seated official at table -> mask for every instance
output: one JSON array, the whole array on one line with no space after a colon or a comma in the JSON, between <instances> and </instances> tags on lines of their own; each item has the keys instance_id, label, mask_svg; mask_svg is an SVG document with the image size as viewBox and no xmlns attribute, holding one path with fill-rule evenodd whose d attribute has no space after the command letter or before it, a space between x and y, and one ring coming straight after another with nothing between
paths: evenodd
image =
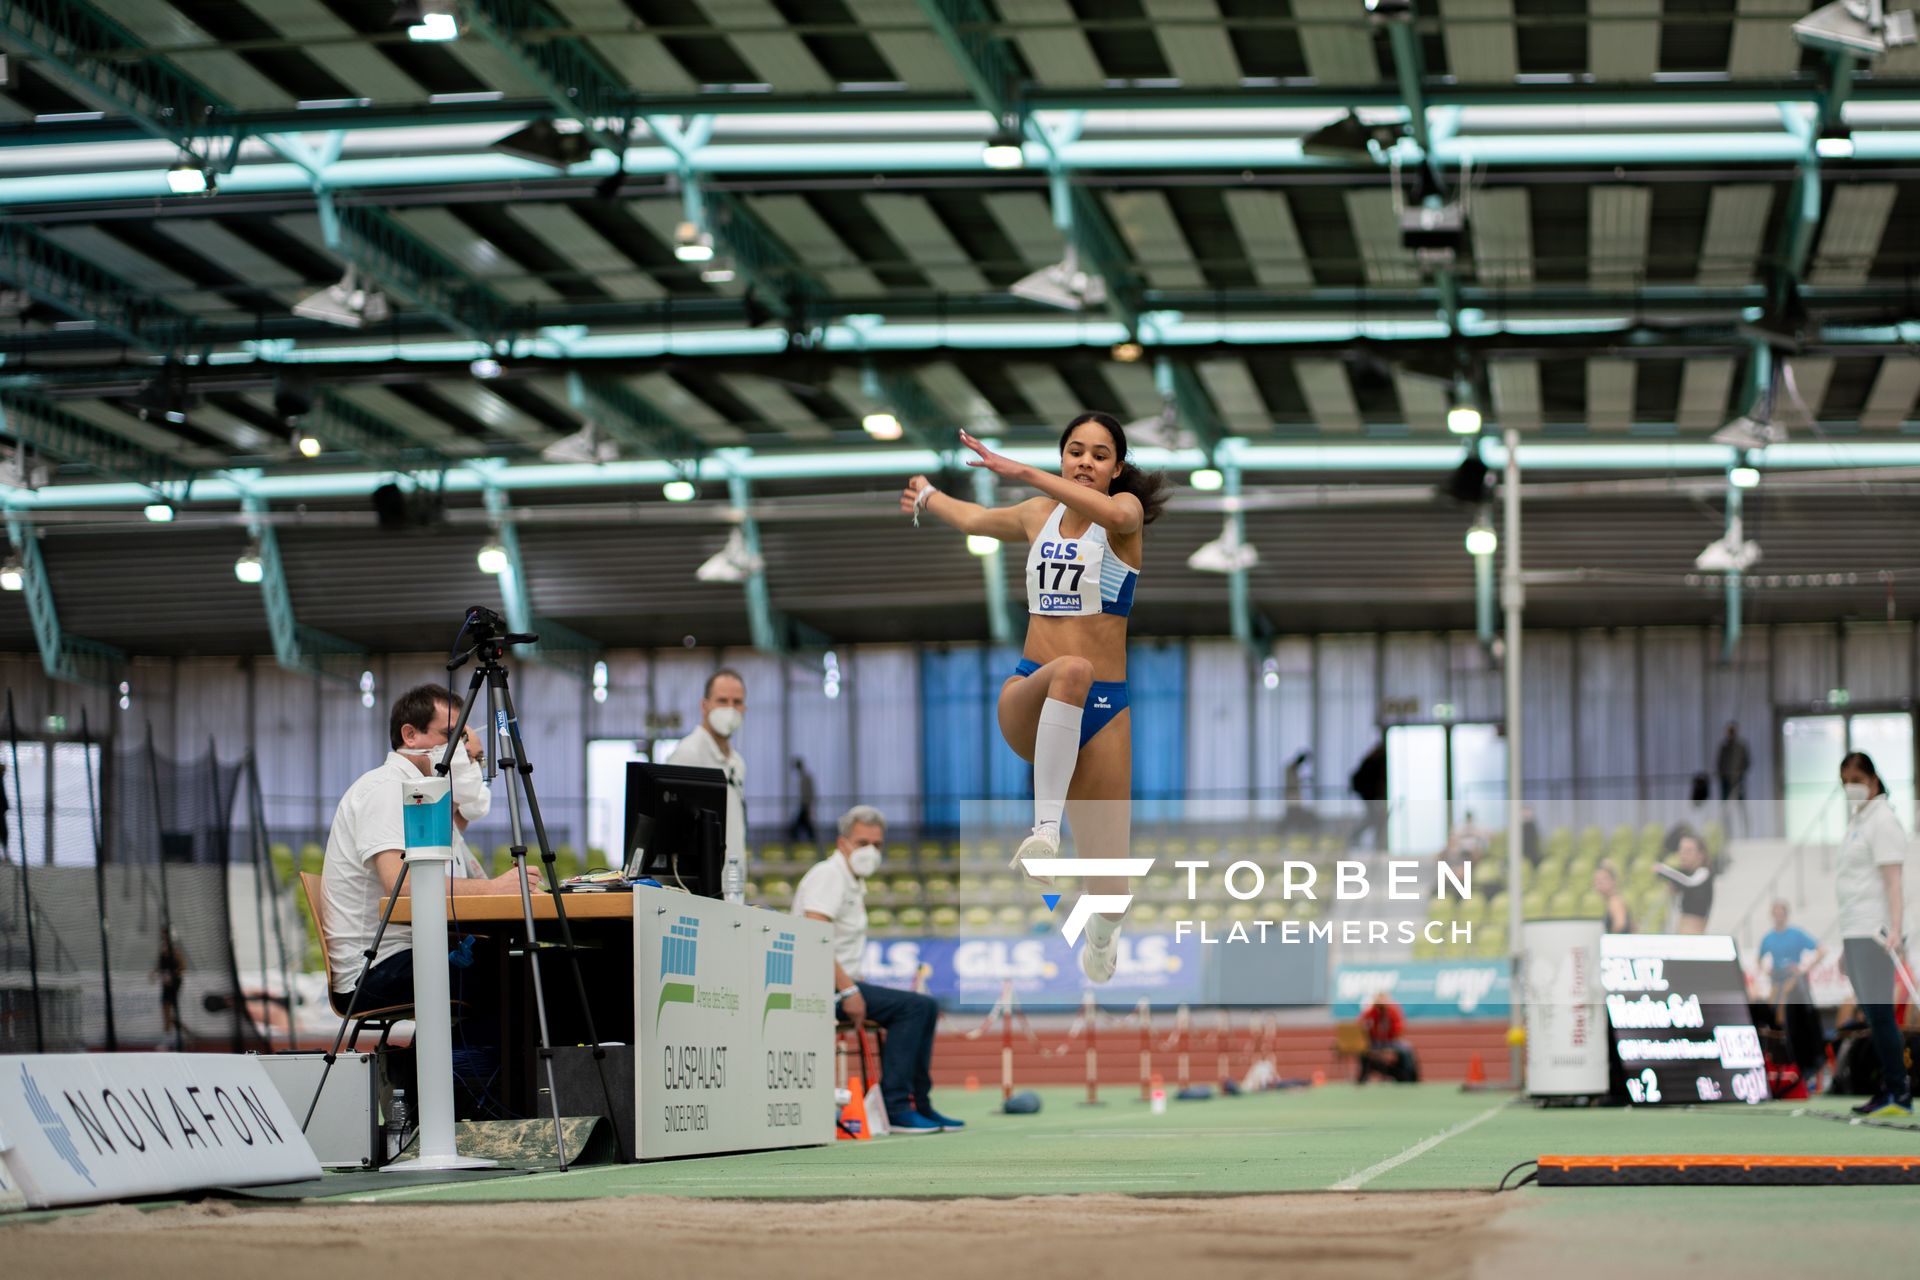
<instances>
[{"instance_id":1,"label":"seated official at table","mask_svg":"<svg viewBox=\"0 0 1920 1280\"><path fill-rule=\"evenodd\" d=\"M366 952L380 923L383 899L391 895L402 871L405 846L400 783L431 774L458 720L460 704L444 686L428 684L409 690L394 703L390 716L391 751L382 764L360 776L339 802L331 827L322 871L326 940L337 1007L345 1009L359 984L358 1009L365 1010L413 1002L413 961L411 929L391 922L383 935L371 969L361 978ZM518 871L492 878L475 876L478 864L463 852L460 864L450 869L449 894L519 894ZM454 769L455 826L462 829L481 802L472 794L480 743L469 733L465 762ZM458 992L482 1026L495 1021L492 999L476 1010L474 992ZM538 868L528 868L538 888Z\"/></svg>"},{"instance_id":2,"label":"seated official at table","mask_svg":"<svg viewBox=\"0 0 1920 1280\"><path fill-rule=\"evenodd\" d=\"M857 805L840 817L835 851L805 873L795 890L792 913L832 924L834 943L834 977L839 1017L858 1026L870 1019L885 1029L880 1085L890 1129L895 1134L926 1134L961 1130L965 1124L941 1115L932 1107L930 1070L938 1012L937 1002L925 995L860 981L867 939L866 878L880 867L886 818L872 806Z\"/></svg>"}]
</instances>

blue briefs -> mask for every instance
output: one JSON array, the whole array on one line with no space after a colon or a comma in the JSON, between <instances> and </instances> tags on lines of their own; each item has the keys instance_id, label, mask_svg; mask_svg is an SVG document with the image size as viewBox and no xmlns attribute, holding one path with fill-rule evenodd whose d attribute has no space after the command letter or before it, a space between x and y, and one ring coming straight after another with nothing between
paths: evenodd
<instances>
[{"instance_id":1,"label":"blue briefs","mask_svg":"<svg viewBox=\"0 0 1920 1280\"><path fill-rule=\"evenodd\" d=\"M1080 735L1080 746L1083 747L1112 720L1129 706L1127 682L1123 681L1095 681L1091 684L1084 709ZM1016 665L1015 676L1026 677L1039 669L1040 664L1031 660L1023 659Z\"/></svg>"}]
</instances>

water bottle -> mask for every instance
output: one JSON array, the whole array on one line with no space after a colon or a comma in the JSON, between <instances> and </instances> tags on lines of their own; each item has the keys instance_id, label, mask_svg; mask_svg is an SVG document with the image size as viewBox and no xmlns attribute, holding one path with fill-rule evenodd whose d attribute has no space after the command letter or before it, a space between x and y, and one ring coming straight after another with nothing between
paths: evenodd
<instances>
[{"instance_id":1,"label":"water bottle","mask_svg":"<svg viewBox=\"0 0 1920 1280\"><path fill-rule=\"evenodd\" d=\"M745 870L744 859L737 855L729 853L724 861L722 887L724 900L730 903L740 904L744 903L744 890Z\"/></svg>"},{"instance_id":2,"label":"water bottle","mask_svg":"<svg viewBox=\"0 0 1920 1280\"><path fill-rule=\"evenodd\" d=\"M411 1122L410 1111L404 1089L395 1088L387 1112L385 1134L388 1162L397 1159L405 1147Z\"/></svg>"}]
</instances>

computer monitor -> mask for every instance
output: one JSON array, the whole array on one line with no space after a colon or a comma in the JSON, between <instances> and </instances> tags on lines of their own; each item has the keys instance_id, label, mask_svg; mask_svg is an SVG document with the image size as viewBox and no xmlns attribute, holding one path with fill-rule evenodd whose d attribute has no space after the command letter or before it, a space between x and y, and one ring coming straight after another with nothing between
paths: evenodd
<instances>
[{"instance_id":1,"label":"computer monitor","mask_svg":"<svg viewBox=\"0 0 1920 1280\"><path fill-rule=\"evenodd\" d=\"M632 761L627 765L625 871L629 879L649 878L703 896L721 898L726 841L727 782L723 770Z\"/></svg>"}]
</instances>

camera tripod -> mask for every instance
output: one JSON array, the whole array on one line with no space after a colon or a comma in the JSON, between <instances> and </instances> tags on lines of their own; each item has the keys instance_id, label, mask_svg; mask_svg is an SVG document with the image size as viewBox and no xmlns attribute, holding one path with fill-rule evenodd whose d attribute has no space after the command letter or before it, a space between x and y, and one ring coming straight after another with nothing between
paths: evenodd
<instances>
[{"instance_id":1,"label":"camera tripod","mask_svg":"<svg viewBox=\"0 0 1920 1280\"><path fill-rule=\"evenodd\" d=\"M461 713L450 734L446 752L434 765L436 775L449 778L454 750L464 749L463 735L484 686L486 697L485 716L494 747L486 753L484 767L489 783L496 771L505 774L511 841L510 851L519 879L524 936L538 1024L540 1051L553 1118L560 1171L569 1168L553 1062L553 1054L527 868L529 851L524 838L521 807L521 789L547 877L563 948L566 954L619 1159L630 1159L614 1116L615 1108L605 1069L606 1052L598 1036L567 914L556 880L556 859L541 815L507 674L500 661L508 645L536 643L537 635L507 634L500 615L477 605L468 611L455 647L476 627L481 633L471 647L450 657L446 670L455 672L470 659L478 659ZM364 953L365 965L324 1066L320 1084L301 1129L306 1130L359 1002L359 994L406 881L407 866L404 862L375 934Z\"/></svg>"}]
</instances>

